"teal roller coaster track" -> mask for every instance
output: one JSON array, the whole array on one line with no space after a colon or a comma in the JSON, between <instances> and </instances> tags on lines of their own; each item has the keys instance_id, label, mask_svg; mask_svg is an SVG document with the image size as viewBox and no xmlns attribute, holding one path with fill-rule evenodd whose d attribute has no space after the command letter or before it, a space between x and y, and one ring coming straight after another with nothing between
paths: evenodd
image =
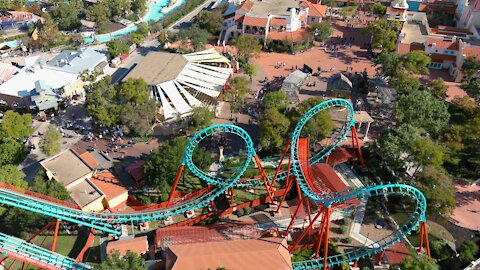
<instances>
[{"instance_id":1,"label":"teal roller coaster track","mask_svg":"<svg viewBox=\"0 0 480 270\"><path fill-rule=\"evenodd\" d=\"M209 206L210 202L220 195L225 193L230 187L238 187L242 188L259 185L263 183L261 179L240 180L256 153L252 140L246 131L237 126L226 124L210 126L196 134L189 142L184 154L183 165L187 166L194 175L216 187L212 191L185 203L178 204L159 210L122 213L107 213L85 212L48 201L32 196L19 193L11 190L0 188L0 203L6 205L20 208L62 220L120 235L118 224L138 223L164 219L193 210ZM302 161L298 153L300 137L303 129L309 120L317 114L330 108L339 108L346 114L342 127L333 134L331 143L310 158L310 165L321 161L332 152L347 135L354 124L354 111L352 106L348 101L341 99L330 99L317 105L307 112L300 120L291 136L292 173L296 178L302 192L312 200L327 207L338 204L373 196L396 195L408 195L416 201L415 209L408 221L386 237L376 242L342 254L328 257L326 261L322 258L314 259L293 263L294 269L318 269L324 265L331 266L356 260L379 252L401 239L419 226L420 222L425 221L426 201L422 192L412 186L401 184L385 184L354 189L341 192L317 193L310 184L301 165ZM245 143L247 162L237 168L236 172L228 178L224 178L213 176L202 171L194 163L192 159L192 153L199 143L207 137L223 133L230 133L242 138ZM53 269L90 269L87 265L37 246L20 239L0 233L0 249L2 254L26 261L31 261L39 265L46 265ZM286 173L282 172L277 176L277 180L286 179Z\"/></svg>"}]
</instances>

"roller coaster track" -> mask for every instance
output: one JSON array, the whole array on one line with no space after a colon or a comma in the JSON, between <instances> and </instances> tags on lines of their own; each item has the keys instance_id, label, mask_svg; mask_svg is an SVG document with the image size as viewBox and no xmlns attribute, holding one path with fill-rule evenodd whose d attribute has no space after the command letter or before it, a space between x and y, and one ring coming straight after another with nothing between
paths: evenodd
<instances>
[{"instance_id":1,"label":"roller coaster track","mask_svg":"<svg viewBox=\"0 0 480 270\"><path fill-rule=\"evenodd\" d=\"M262 178L250 179L240 179L256 155L254 145L248 133L240 127L226 124L221 124L206 128L198 133L190 140L184 153L182 165L186 165L194 175L210 184L215 185L213 190L190 201L158 210L121 213L104 213L86 212L33 196L16 192L8 189L0 188L0 203L6 205L19 208L108 232L120 235L118 224L138 223L164 219L176 215L183 214L191 210L207 207L211 201L232 187L238 187L243 188L263 184ZM426 202L424 195L416 188L402 184L387 184L347 190L342 192L327 192L319 193L318 189L311 186L312 180L304 168L306 164L314 164L322 160L331 153L346 136L350 128L354 125L353 118L354 113L352 105L348 101L341 99L331 99L317 105L307 112L300 120L291 136L291 143L292 171L296 178L303 193L312 200L327 207L367 197L389 195L407 195L416 200L416 208L410 219L397 230L388 236L370 245L347 252L343 254L328 257L325 263L322 258L293 263L294 269L317 269L324 265L331 266L365 257L378 252L399 241L418 226L420 221L425 221ZM246 162L241 166L228 178L213 176L199 169L192 160L193 151L205 138L224 133L229 133L239 136L245 142ZM26 260L41 267L47 265L53 269L89 269L88 265L78 263L69 258L39 247L17 238L0 233L0 251L5 255ZM331 108L341 108L345 113L345 119L341 128L331 136L330 142L308 160L308 155L303 154L307 145L301 143L301 133L308 121L317 114ZM277 180L284 180L287 172L282 172L278 175Z\"/></svg>"}]
</instances>

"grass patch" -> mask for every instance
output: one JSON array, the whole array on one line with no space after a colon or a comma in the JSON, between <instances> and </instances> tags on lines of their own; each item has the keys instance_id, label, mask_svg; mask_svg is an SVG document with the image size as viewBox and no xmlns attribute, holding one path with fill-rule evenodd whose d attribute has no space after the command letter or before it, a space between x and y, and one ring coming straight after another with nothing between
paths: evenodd
<instances>
[{"instance_id":1,"label":"grass patch","mask_svg":"<svg viewBox=\"0 0 480 270\"><path fill-rule=\"evenodd\" d=\"M297 249L299 250L295 250L292 254L292 259L291 257L292 262L296 262L301 261L310 260L312 255L314 254L314 250L312 249Z\"/></svg>"}]
</instances>

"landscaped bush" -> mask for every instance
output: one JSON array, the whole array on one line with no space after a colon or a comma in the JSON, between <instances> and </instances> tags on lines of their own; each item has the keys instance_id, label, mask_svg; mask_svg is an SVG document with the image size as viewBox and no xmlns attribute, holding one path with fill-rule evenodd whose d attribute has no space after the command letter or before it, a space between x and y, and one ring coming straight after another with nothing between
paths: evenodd
<instances>
[{"instance_id":1,"label":"landscaped bush","mask_svg":"<svg viewBox=\"0 0 480 270\"><path fill-rule=\"evenodd\" d=\"M236 214L239 218L240 217L245 215L245 211L243 208L241 209L236 210Z\"/></svg>"}]
</instances>

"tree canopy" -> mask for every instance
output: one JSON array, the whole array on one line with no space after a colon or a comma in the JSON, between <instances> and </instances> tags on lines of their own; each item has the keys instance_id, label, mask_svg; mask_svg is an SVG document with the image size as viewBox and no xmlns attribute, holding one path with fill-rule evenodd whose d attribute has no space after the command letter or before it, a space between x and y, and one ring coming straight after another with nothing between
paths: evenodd
<instances>
[{"instance_id":1,"label":"tree canopy","mask_svg":"<svg viewBox=\"0 0 480 270\"><path fill-rule=\"evenodd\" d=\"M443 100L444 99L447 97L447 88L448 88L445 84L443 79L442 78L438 78L431 81L427 84L427 90L433 95Z\"/></svg>"},{"instance_id":2,"label":"tree canopy","mask_svg":"<svg viewBox=\"0 0 480 270\"><path fill-rule=\"evenodd\" d=\"M259 55L262 47L258 40L252 37L244 35L240 36L234 40L235 47L237 48L237 55L240 57L247 59L247 61L253 58L257 58Z\"/></svg>"},{"instance_id":3,"label":"tree canopy","mask_svg":"<svg viewBox=\"0 0 480 270\"><path fill-rule=\"evenodd\" d=\"M224 19L222 13L218 11L212 11L202 10L197 14L196 18L196 22L202 27L212 34L218 34L222 28L223 27Z\"/></svg>"},{"instance_id":4,"label":"tree canopy","mask_svg":"<svg viewBox=\"0 0 480 270\"><path fill-rule=\"evenodd\" d=\"M30 136L33 132L32 123L32 119L30 114L25 114L21 115L14 111L10 110L5 112L5 113L0 126L0 132L1 136L5 138L20 139L24 139Z\"/></svg>"},{"instance_id":5,"label":"tree canopy","mask_svg":"<svg viewBox=\"0 0 480 270\"><path fill-rule=\"evenodd\" d=\"M198 25L194 24L189 28L184 28L179 31L177 35L178 40L180 40L184 48L187 49L191 48L195 51L199 51L204 49L211 35L207 30L199 28Z\"/></svg>"},{"instance_id":6,"label":"tree canopy","mask_svg":"<svg viewBox=\"0 0 480 270\"><path fill-rule=\"evenodd\" d=\"M51 124L48 129L48 130L43 136L40 143L40 148L43 153L48 156L50 156L54 155L59 152L61 148L59 144L62 137L62 135L55 125Z\"/></svg>"},{"instance_id":7,"label":"tree canopy","mask_svg":"<svg viewBox=\"0 0 480 270\"><path fill-rule=\"evenodd\" d=\"M211 125L213 121L214 117L214 113L207 107L203 106L198 106L193 108L191 117L189 123L189 128L190 132L195 133Z\"/></svg>"},{"instance_id":8,"label":"tree canopy","mask_svg":"<svg viewBox=\"0 0 480 270\"><path fill-rule=\"evenodd\" d=\"M0 181L6 183L8 183L14 186L25 188L29 185L28 184L25 180L24 182L25 175L22 171L17 168L17 166L11 164L7 164L0 167Z\"/></svg>"},{"instance_id":9,"label":"tree canopy","mask_svg":"<svg viewBox=\"0 0 480 270\"><path fill-rule=\"evenodd\" d=\"M332 35L333 31L332 27L327 22L323 22L317 23L319 22L315 22L310 24L311 33L313 34L315 39L317 40L324 41L328 41Z\"/></svg>"},{"instance_id":10,"label":"tree canopy","mask_svg":"<svg viewBox=\"0 0 480 270\"><path fill-rule=\"evenodd\" d=\"M107 42L107 49L111 59L121 56L120 55L128 53L129 49L129 45L124 41L114 40Z\"/></svg>"},{"instance_id":11,"label":"tree canopy","mask_svg":"<svg viewBox=\"0 0 480 270\"><path fill-rule=\"evenodd\" d=\"M246 95L248 94L249 87L249 83L247 78L244 76L240 76L234 78L230 89L227 90L226 95L227 99L229 100L231 104L230 104L232 112L238 110L240 106L244 103Z\"/></svg>"},{"instance_id":12,"label":"tree canopy","mask_svg":"<svg viewBox=\"0 0 480 270\"><path fill-rule=\"evenodd\" d=\"M100 265L95 266L95 270L121 270L125 269L134 270L146 270L145 260L140 256L133 252L129 250L126 252L125 256L121 256L119 250L115 250L109 253L105 258Z\"/></svg>"},{"instance_id":13,"label":"tree canopy","mask_svg":"<svg viewBox=\"0 0 480 270\"><path fill-rule=\"evenodd\" d=\"M431 259L430 259L424 255L420 254L416 254L406 259L399 264L400 269L405 270L438 270L440 269L435 260Z\"/></svg>"},{"instance_id":14,"label":"tree canopy","mask_svg":"<svg viewBox=\"0 0 480 270\"><path fill-rule=\"evenodd\" d=\"M260 142L261 146L267 149L273 150L282 146L285 140L288 136L287 135L290 125L290 121L285 115L281 113L275 108L271 108L264 111L261 116L259 125L260 127Z\"/></svg>"},{"instance_id":15,"label":"tree canopy","mask_svg":"<svg viewBox=\"0 0 480 270\"><path fill-rule=\"evenodd\" d=\"M86 100L86 108L88 113L103 127L111 127L117 125L121 125L125 132L142 136L146 135L149 131L155 119L155 115L157 107L154 101L148 98L148 84L142 79L135 79L131 78L116 86L111 86L111 78L108 76L93 84L92 89L87 91Z\"/></svg>"},{"instance_id":16,"label":"tree canopy","mask_svg":"<svg viewBox=\"0 0 480 270\"><path fill-rule=\"evenodd\" d=\"M400 28L400 23L397 21L392 21L384 19L380 19L380 20L369 23L362 31L365 35L371 35L372 37L371 45L372 49L379 49L385 52L391 52L395 51L396 47L397 37L397 32Z\"/></svg>"},{"instance_id":17,"label":"tree canopy","mask_svg":"<svg viewBox=\"0 0 480 270\"><path fill-rule=\"evenodd\" d=\"M387 10L387 7L378 2L375 2L374 4L370 6L370 12L377 15L385 15Z\"/></svg>"},{"instance_id":18,"label":"tree canopy","mask_svg":"<svg viewBox=\"0 0 480 270\"><path fill-rule=\"evenodd\" d=\"M24 145L16 140L7 138L2 140L1 139L0 148L0 166L6 165L8 164L12 164L16 165L22 162L26 155L26 153Z\"/></svg>"},{"instance_id":19,"label":"tree canopy","mask_svg":"<svg viewBox=\"0 0 480 270\"><path fill-rule=\"evenodd\" d=\"M182 163L183 158L183 154L186 148L187 140L185 137L178 137L173 140L165 143L160 146L158 150L153 151L149 156L144 166L144 177L148 186L155 187L162 192L162 200L164 201L168 198L168 194L170 190L170 186L174 180L178 169ZM213 163L213 159L210 156L209 152L199 145L194 152L192 158L199 169L206 170ZM184 175L188 174L186 171Z\"/></svg>"},{"instance_id":20,"label":"tree canopy","mask_svg":"<svg viewBox=\"0 0 480 270\"><path fill-rule=\"evenodd\" d=\"M403 95L399 97L395 105L395 114L400 124L404 123L409 124L422 129L434 136L440 135L439 133L448 123L450 116L446 104L441 100L437 99L427 92L422 91L418 91L407 95Z\"/></svg>"},{"instance_id":21,"label":"tree canopy","mask_svg":"<svg viewBox=\"0 0 480 270\"><path fill-rule=\"evenodd\" d=\"M461 248L459 258L462 263L467 264L479 258L475 255L477 255L479 251L479 249L478 245L474 242L470 240L466 240L463 244Z\"/></svg>"},{"instance_id":22,"label":"tree canopy","mask_svg":"<svg viewBox=\"0 0 480 270\"><path fill-rule=\"evenodd\" d=\"M414 183L424 194L427 200L427 206L430 213L440 214L442 216L448 218L456 206L455 191L452 180L449 176L442 172L443 169L431 166L425 166L419 174Z\"/></svg>"},{"instance_id":23,"label":"tree canopy","mask_svg":"<svg viewBox=\"0 0 480 270\"><path fill-rule=\"evenodd\" d=\"M307 122L302 132L302 136L309 136L312 143L320 141L330 135L335 128L335 126L332 121L329 111L325 110L317 114ZM309 110L325 100L321 97L314 97L316 98L311 98L304 101L299 104L297 109L298 115L294 115L292 122L296 122Z\"/></svg>"},{"instance_id":24,"label":"tree canopy","mask_svg":"<svg viewBox=\"0 0 480 270\"><path fill-rule=\"evenodd\" d=\"M287 97L287 96L284 92L280 91L276 91L274 92L270 92L264 95L262 102L262 107L267 110L267 109L274 108L278 109L281 112L285 111L285 110L289 104Z\"/></svg>"},{"instance_id":25,"label":"tree canopy","mask_svg":"<svg viewBox=\"0 0 480 270\"><path fill-rule=\"evenodd\" d=\"M473 76L475 74L480 70L480 61L478 61L475 57L471 56L465 58L461 68L463 73L467 78L467 80L470 80Z\"/></svg>"}]
</instances>

